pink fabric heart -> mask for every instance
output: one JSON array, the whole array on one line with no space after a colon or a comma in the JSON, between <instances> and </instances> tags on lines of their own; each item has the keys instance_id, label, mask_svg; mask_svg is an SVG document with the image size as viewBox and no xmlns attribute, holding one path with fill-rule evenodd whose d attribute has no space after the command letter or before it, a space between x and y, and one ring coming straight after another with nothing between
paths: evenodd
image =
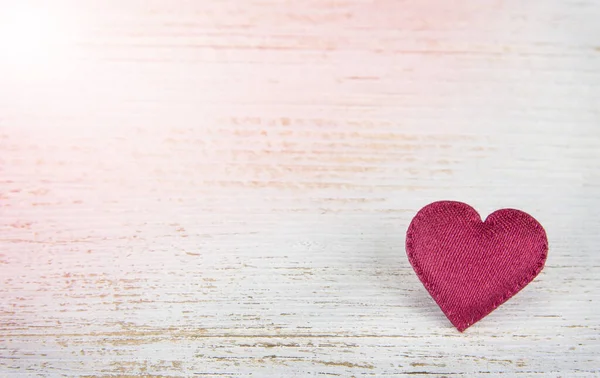
<instances>
[{"instance_id":1,"label":"pink fabric heart","mask_svg":"<svg viewBox=\"0 0 600 378\"><path fill-rule=\"evenodd\" d=\"M409 260L418 277L449 320L461 332L483 318L526 286L540 273L546 260L548 248L547 236L542 226L531 216L521 211L512 209L504 209L496 211L483 222L476 210L464 203L449 201L440 201L428 205L419 211L407 230L406 248Z\"/></svg>"}]
</instances>

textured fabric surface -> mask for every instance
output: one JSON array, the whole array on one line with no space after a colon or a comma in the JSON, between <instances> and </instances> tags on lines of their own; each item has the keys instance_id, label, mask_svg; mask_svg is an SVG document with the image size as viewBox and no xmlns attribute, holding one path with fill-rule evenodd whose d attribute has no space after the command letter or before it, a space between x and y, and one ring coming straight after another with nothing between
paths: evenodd
<instances>
[{"instance_id":1,"label":"textured fabric surface","mask_svg":"<svg viewBox=\"0 0 600 378\"><path fill-rule=\"evenodd\" d=\"M409 259L416 273L428 291L454 326L461 332L487 315L518 292L536 277L543 268L547 256L548 246L546 234L542 226L531 216L521 211L512 209L504 209L496 211L483 222L476 210L464 203L448 201L434 202L420 210L412 221L407 231L406 248Z\"/></svg>"}]
</instances>

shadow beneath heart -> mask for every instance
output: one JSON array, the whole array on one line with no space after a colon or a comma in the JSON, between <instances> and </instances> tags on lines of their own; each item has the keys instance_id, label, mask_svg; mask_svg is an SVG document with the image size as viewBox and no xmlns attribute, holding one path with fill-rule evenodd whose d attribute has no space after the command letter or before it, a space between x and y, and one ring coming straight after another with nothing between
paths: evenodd
<instances>
[{"instance_id":1,"label":"shadow beneath heart","mask_svg":"<svg viewBox=\"0 0 600 378\"><path fill-rule=\"evenodd\" d=\"M364 279L366 285L375 286L379 299L378 304L391 320L397 332L401 329L412 328L421 328L428 333L429 327L447 327L451 325L441 310L429 294L416 275L406 255L405 246L405 225L409 224L411 214L403 214L399 216L384 218L379 213L377 217L373 216L369 224L356 232L361 242L356 244L358 248L354 252L368 257L368 262L363 268L368 275Z\"/></svg>"}]
</instances>

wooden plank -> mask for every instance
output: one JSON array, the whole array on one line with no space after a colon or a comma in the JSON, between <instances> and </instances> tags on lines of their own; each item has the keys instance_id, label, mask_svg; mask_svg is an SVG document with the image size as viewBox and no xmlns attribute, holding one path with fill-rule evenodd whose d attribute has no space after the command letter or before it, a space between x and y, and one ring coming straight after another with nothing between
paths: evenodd
<instances>
[{"instance_id":1,"label":"wooden plank","mask_svg":"<svg viewBox=\"0 0 600 378\"><path fill-rule=\"evenodd\" d=\"M64 0L49 5L3 1L0 20L0 208L0 375L5 376L396 376L597 376L600 344L598 229L600 140L600 4L594 1L459 1L446 4L430 1L183 1L175 3L166 0L81 2ZM413 215L425 204L442 198L469 202L485 216L499 207L517 207L532 214L546 227L551 247L545 270L528 288L462 335L453 329L412 272L404 251L404 234Z\"/></svg>"}]
</instances>

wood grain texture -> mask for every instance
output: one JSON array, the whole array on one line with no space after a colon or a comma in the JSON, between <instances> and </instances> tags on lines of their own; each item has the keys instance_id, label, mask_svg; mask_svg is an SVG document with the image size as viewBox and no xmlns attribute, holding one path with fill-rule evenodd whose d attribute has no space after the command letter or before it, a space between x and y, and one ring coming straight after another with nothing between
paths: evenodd
<instances>
[{"instance_id":1,"label":"wood grain texture","mask_svg":"<svg viewBox=\"0 0 600 378\"><path fill-rule=\"evenodd\" d=\"M569 1L337 1L234 0L216 1L56 1L41 9L64 31L43 58L26 60L4 49L0 56L0 376L124 376L437 376L586 377L600 374L600 256L600 170L600 3L593 0ZM551 243L546 269L530 286L464 334L457 333L428 295L408 263L404 250L405 230L418 208L441 198L469 202L485 216L497 208L514 207L529 212L545 226ZM0 0L6 15L16 1Z\"/></svg>"}]
</instances>

